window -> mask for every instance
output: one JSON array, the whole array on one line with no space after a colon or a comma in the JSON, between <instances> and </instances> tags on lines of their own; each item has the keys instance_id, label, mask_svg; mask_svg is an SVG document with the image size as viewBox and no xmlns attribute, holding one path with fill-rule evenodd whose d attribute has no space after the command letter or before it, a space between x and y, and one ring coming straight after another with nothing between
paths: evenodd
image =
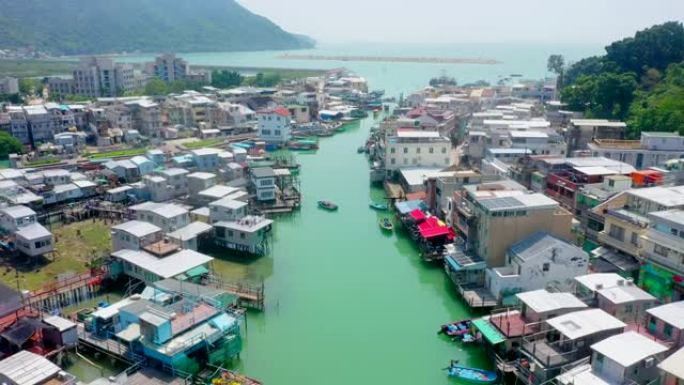
<instances>
[{"instance_id":1,"label":"window","mask_svg":"<svg viewBox=\"0 0 684 385\"><path fill-rule=\"evenodd\" d=\"M609 232L609 236L620 241L624 241L624 228L621 227L611 223Z\"/></svg>"},{"instance_id":2,"label":"window","mask_svg":"<svg viewBox=\"0 0 684 385\"><path fill-rule=\"evenodd\" d=\"M233 230L228 230L228 237L233 237L234 235L234 234Z\"/></svg>"},{"instance_id":3,"label":"window","mask_svg":"<svg viewBox=\"0 0 684 385\"><path fill-rule=\"evenodd\" d=\"M262 135L271 135L271 131L269 130L267 130L263 129L262 131Z\"/></svg>"},{"instance_id":4,"label":"window","mask_svg":"<svg viewBox=\"0 0 684 385\"><path fill-rule=\"evenodd\" d=\"M548 272L550 268L550 263L544 263L543 266L543 272Z\"/></svg>"},{"instance_id":5,"label":"window","mask_svg":"<svg viewBox=\"0 0 684 385\"><path fill-rule=\"evenodd\" d=\"M391 149L390 147L390 152L391 154L395 154L396 150L393 146Z\"/></svg>"},{"instance_id":6,"label":"window","mask_svg":"<svg viewBox=\"0 0 684 385\"><path fill-rule=\"evenodd\" d=\"M420 147L417 147L416 149L416 153L419 154L420 154L421 150Z\"/></svg>"},{"instance_id":7,"label":"window","mask_svg":"<svg viewBox=\"0 0 684 385\"><path fill-rule=\"evenodd\" d=\"M634 309L633 310L633 305L631 304L626 304L624 310L627 313L632 313Z\"/></svg>"},{"instance_id":8,"label":"window","mask_svg":"<svg viewBox=\"0 0 684 385\"><path fill-rule=\"evenodd\" d=\"M395 165L396 161L396 160L395 158L391 158L390 163L391 165Z\"/></svg>"},{"instance_id":9,"label":"window","mask_svg":"<svg viewBox=\"0 0 684 385\"><path fill-rule=\"evenodd\" d=\"M279 130L275 130L274 133L275 136L279 136L281 135L281 131Z\"/></svg>"},{"instance_id":10,"label":"window","mask_svg":"<svg viewBox=\"0 0 684 385\"><path fill-rule=\"evenodd\" d=\"M446 147L443 147L442 150L442 152L444 155L447 151Z\"/></svg>"},{"instance_id":11,"label":"window","mask_svg":"<svg viewBox=\"0 0 684 385\"><path fill-rule=\"evenodd\" d=\"M245 239L245 233L243 232L240 233L240 238L243 239Z\"/></svg>"},{"instance_id":12,"label":"window","mask_svg":"<svg viewBox=\"0 0 684 385\"><path fill-rule=\"evenodd\" d=\"M673 328L672 325L669 324L665 324L663 331L665 336L669 338L672 337Z\"/></svg>"},{"instance_id":13,"label":"window","mask_svg":"<svg viewBox=\"0 0 684 385\"><path fill-rule=\"evenodd\" d=\"M635 246L638 246L638 234L636 232L632 232L631 237L630 243Z\"/></svg>"},{"instance_id":14,"label":"window","mask_svg":"<svg viewBox=\"0 0 684 385\"><path fill-rule=\"evenodd\" d=\"M434 148L432 147L429 148L429 153L432 154L434 153Z\"/></svg>"},{"instance_id":15,"label":"window","mask_svg":"<svg viewBox=\"0 0 684 385\"><path fill-rule=\"evenodd\" d=\"M407 154L408 153L408 149L409 148L405 147L403 149L404 154Z\"/></svg>"},{"instance_id":16,"label":"window","mask_svg":"<svg viewBox=\"0 0 684 385\"><path fill-rule=\"evenodd\" d=\"M661 245L657 244L655 244L654 247L654 253L664 257L668 257L669 251L669 249Z\"/></svg>"}]
</instances>

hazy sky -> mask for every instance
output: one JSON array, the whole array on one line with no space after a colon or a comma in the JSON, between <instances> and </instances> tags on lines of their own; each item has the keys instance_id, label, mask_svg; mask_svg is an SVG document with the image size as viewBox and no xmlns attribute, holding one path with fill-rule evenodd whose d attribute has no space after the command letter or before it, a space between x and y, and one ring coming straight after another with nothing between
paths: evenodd
<instances>
[{"instance_id":1,"label":"hazy sky","mask_svg":"<svg viewBox=\"0 0 684 385\"><path fill-rule=\"evenodd\" d=\"M363 41L409 42L416 43L430 42L447 43L521 42L576 43L604 44L632 34L637 30L658 23L671 20L684 20L684 0L439 0L237 0L254 12L269 18L288 31L306 34L322 42Z\"/></svg>"}]
</instances>

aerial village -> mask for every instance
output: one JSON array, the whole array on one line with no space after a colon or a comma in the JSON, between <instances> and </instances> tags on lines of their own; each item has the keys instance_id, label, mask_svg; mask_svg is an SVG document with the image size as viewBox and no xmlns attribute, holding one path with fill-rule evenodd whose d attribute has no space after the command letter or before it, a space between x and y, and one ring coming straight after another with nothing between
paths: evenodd
<instances>
[{"instance_id":1,"label":"aerial village","mask_svg":"<svg viewBox=\"0 0 684 385\"><path fill-rule=\"evenodd\" d=\"M274 217L297 210L302 200L298 180L299 168L294 151L316 151L318 139L344 131L345 126L382 109L381 92L368 92L366 80L342 70L331 71L324 76L291 81L272 89L244 87L224 90L206 86L203 93L192 91L160 97L115 97L107 92L130 81L129 67L103 58L83 58L72 79L48 79L49 91L75 93L92 98L92 102L75 104L41 103L21 106L5 105L0 115L0 127L33 151L10 156L9 167L0 170L0 220L3 265L8 269L3 274L0 336L0 379L11 384L82 384L59 365L76 357L85 360L108 357L125 366L119 375L100 378L89 384L189 384L193 383L260 384L257 380L227 369L240 355L248 309L263 312L266 298L263 282L245 282L224 277L213 270L213 256L229 254L237 258L257 258L269 252ZM192 73L184 60L164 54L152 66L155 77L185 79L205 74ZM43 277L41 271L68 259L82 269ZM111 234L99 249L89 242L103 233ZM71 260L78 249L83 258Z\"/></svg>"},{"instance_id":2,"label":"aerial village","mask_svg":"<svg viewBox=\"0 0 684 385\"><path fill-rule=\"evenodd\" d=\"M133 81L126 68L108 59L84 59L72 79L48 80L48 89L56 93L65 88L92 98L89 103L4 106L0 126L33 151L10 157L10 168L0 169L0 218L4 265L16 272L0 288L3 292L0 338L0 377L18 384L75 384L79 381L59 365L71 355L113 357L127 366L119 375L98 379L90 384L209 383L218 377L239 384L261 383L226 366L239 359L248 311L263 311L269 296L262 283L234 281L212 271L216 251L252 258L269 253L275 217L298 210L304 201L323 197L302 197L296 151L317 151L320 139L344 131L348 124L371 116L378 121L357 151L368 159L368 183L383 185L386 200L368 202L369 210L389 213L378 223L382 231L402 233L413 240L424 263L442 267L459 299L479 315L434 326L439 335L457 345L481 346L497 367L494 371L448 363L448 375L477 383L561 384L566 385L681 384L684 377L684 139L673 133L643 132L639 140L625 140L625 122L584 118L558 101L553 81L512 81L493 86L457 86L442 81L396 100L369 89L366 80L341 69L320 76L284 82L273 88L205 89L163 96L117 97L106 92L113 87L81 73L124 73L111 82ZM19 278L68 256L56 250L68 237L54 231L84 223L74 237L81 240L87 228L101 223L112 236L105 248L88 254L85 272L65 274L28 290ZM195 76L181 58L163 56L152 67L159 78ZM319 209L343 215L334 201L320 200ZM105 298L114 287L121 293L115 302Z\"/></svg>"}]
</instances>

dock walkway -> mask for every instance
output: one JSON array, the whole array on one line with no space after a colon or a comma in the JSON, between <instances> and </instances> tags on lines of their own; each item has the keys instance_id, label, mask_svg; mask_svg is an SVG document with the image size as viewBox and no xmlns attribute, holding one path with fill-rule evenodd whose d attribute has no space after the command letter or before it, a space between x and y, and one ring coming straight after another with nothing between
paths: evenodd
<instances>
[{"instance_id":1,"label":"dock walkway","mask_svg":"<svg viewBox=\"0 0 684 385\"><path fill-rule=\"evenodd\" d=\"M93 336L90 332L86 331L83 324L79 323L77 327L77 331L79 340L79 343L109 355L111 355L124 360L130 363L134 363L131 352L127 346L117 341L110 339L104 339Z\"/></svg>"}]
</instances>

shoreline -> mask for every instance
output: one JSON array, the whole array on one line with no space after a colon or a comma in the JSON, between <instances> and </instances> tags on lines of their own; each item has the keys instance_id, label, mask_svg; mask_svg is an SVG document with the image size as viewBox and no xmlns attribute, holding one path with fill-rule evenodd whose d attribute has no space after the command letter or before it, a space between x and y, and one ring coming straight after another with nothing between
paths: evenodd
<instances>
[{"instance_id":1,"label":"shoreline","mask_svg":"<svg viewBox=\"0 0 684 385\"><path fill-rule=\"evenodd\" d=\"M386 56L358 55L342 55L338 56L334 55L293 54L292 54L287 53L277 56L278 59L291 60L333 61L350 61L373 62L416 63L443 64L477 64L488 65L501 64L499 60L488 58L467 58L445 57L418 57Z\"/></svg>"}]
</instances>

